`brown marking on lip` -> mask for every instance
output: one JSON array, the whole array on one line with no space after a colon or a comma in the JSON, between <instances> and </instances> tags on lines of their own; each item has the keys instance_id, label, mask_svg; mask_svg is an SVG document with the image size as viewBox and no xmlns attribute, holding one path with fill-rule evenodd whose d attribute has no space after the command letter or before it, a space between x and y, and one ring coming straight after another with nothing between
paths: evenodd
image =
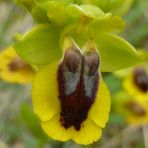
<instances>
[{"instance_id":1,"label":"brown marking on lip","mask_svg":"<svg viewBox=\"0 0 148 148\"><path fill-rule=\"evenodd\" d=\"M22 59L18 57L15 57L8 66L10 71L16 71L20 69L27 68L33 69L31 67L31 66L25 63L24 64L24 60L23 62Z\"/></svg>"},{"instance_id":2,"label":"brown marking on lip","mask_svg":"<svg viewBox=\"0 0 148 148\"><path fill-rule=\"evenodd\" d=\"M87 119L88 112L92 105L95 99L96 93L98 89L99 77L98 69L99 65L99 58L98 53L94 53L94 52L87 54L84 55L84 56L80 53L78 49L76 50L68 49L70 50L67 50L64 56L63 60L59 66L57 76L59 93L59 97L61 104L60 122L65 129L67 129L73 125L76 130L80 130L83 125L82 123Z\"/></svg>"},{"instance_id":3,"label":"brown marking on lip","mask_svg":"<svg viewBox=\"0 0 148 148\"><path fill-rule=\"evenodd\" d=\"M135 102L129 102L125 104L125 107L130 111L136 116L140 116L138 117L145 116L146 115L146 111L138 104Z\"/></svg>"},{"instance_id":4,"label":"brown marking on lip","mask_svg":"<svg viewBox=\"0 0 148 148\"><path fill-rule=\"evenodd\" d=\"M65 53L63 61L64 65L68 68L69 71L74 73L78 67L81 63L82 59L82 56L80 52L76 49L75 48L77 47L72 47L75 49L72 50L68 49Z\"/></svg>"},{"instance_id":5,"label":"brown marking on lip","mask_svg":"<svg viewBox=\"0 0 148 148\"><path fill-rule=\"evenodd\" d=\"M134 82L139 89L145 93L148 91L148 75L145 70L141 67L137 68L136 68L134 72Z\"/></svg>"},{"instance_id":6,"label":"brown marking on lip","mask_svg":"<svg viewBox=\"0 0 148 148\"><path fill-rule=\"evenodd\" d=\"M85 62L89 69L88 73L90 76L95 74L95 73L99 68L99 64L100 62L98 54L94 51L93 52L93 48L92 51L90 48L90 51L86 53L85 54Z\"/></svg>"}]
</instances>

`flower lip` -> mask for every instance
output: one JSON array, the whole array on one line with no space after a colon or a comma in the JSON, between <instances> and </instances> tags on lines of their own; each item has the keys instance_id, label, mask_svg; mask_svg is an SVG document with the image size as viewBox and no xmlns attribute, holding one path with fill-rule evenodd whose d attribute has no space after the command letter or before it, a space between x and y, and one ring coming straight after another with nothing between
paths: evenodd
<instances>
[{"instance_id":1,"label":"flower lip","mask_svg":"<svg viewBox=\"0 0 148 148\"><path fill-rule=\"evenodd\" d=\"M69 128L65 128L63 123L65 122L60 121L61 117L62 109L62 105L61 107L62 102L59 97L59 88L62 90L65 90L61 87L65 85L63 85L59 87L58 85L58 73L57 73L59 69L59 64L61 60L57 60L41 70L37 75L33 83L33 92L32 94L34 110L38 117L40 118L42 127L45 132L49 137L55 139L53 140L65 141L72 140L77 143L87 145L97 141L100 139L102 132L102 128L104 128L107 121L109 117L110 105L110 94L108 89L101 76L101 74L99 78L99 85L95 99L86 117L87 117L85 121L81 123L80 130L76 130L76 129L73 124L69 124ZM71 115L71 112L66 112L66 113ZM85 56L84 51L83 53L83 59ZM76 113L79 115L82 112L78 113L80 112ZM60 94L64 94L66 92L64 92ZM67 110L67 107L63 109ZM59 76L59 78L64 78L62 77ZM99 71L98 74L100 74ZM86 83L89 84L91 83ZM92 101L91 99L90 102Z\"/></svg>"},{"instance_id":2,"label":"flower lip","mask_svg":"<svg viewBox=\"0 0 148 148\"><path fill-rule=\"evenodd\" d=\"M80 130L83 125L82 124L87 118L88 112L92 105L95 100L96 94L97 93L99 80L100 78L98 70L100 62L99 63L99 58L98 54L95 50L91 50L83 53L82 55L79 49L73 48L75 49L69 49L65 51L64 57L62 61L59 66L57 76L59 93L59 97L61 106L60 121L62 125L66 129L67 129L72 126L78 131Z\"/></svg>"},{"instance_id":3,"label":"flower lip","mask_svg":"<svg viewBox=\"0 0 148 148\"><path fill-rule=\"evenodd\" d=\"M134 82L139 89L145 93L148 91L148 76L146 72L143 68L139 67L140 68L136 68L134 72Z\"/></svg>"}]
</instances>

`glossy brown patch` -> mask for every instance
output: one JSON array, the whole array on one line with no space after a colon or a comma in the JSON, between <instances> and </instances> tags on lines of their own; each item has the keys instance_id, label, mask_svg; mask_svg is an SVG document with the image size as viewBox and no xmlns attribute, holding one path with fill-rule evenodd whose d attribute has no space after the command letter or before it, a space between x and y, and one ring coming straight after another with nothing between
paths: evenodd
<instances>
[{"instance_id":1,"label":"glossy brown patch","mask_svg":"<svg viewBox=\"0 0 148 148\"><path fill-rule=\"evenodd\" d=\"M83 55L80 53L78 49L72 50L70 49L66 51L66 52L63 60L59 66L58 73L59 98L61 103L61 108L60 121L61 123L65 128L66 129L72 126L77 130L81 130L80 129L84 120L87 118L88 112L92 105L95 99L96 93L98 89L99 77L98 69L99 67L99 58L98 53L93 51L89 53L87 53Z\"/></svg>"},{"instance_id":2,"label":"glossy brown patch","mask_svg":"<svg viewBox=\"0 0 148 148\"><path fill-rule=\"evenodd\" d=\"M32 69L31 66L25 63L20 59L22 58L17 57L15 58L14 58L8 66L10 71L16 71L24 68L28 68Z\"/></svg>"},{"instance_id":3,"label":"glossy brown patch","mask_svg":"<svg viewBox=\"0 0 148 148\"><path fill-rule=\"evenodd\" d=\"M138 68L136 68L134 72L134 81L136 85L139 89L145 93L148 91L148 75L144 69L140 67Z\"/></svg>"},{"instance_id":4,"label":"glossy brown patch","mask_svg":"<svg viewBox=\"0 0 148 148\"><path fill-rule=\"evenodd\" d=\"M125 104L125 107L130 111L136 116L140 116L139 117L146 115L146 111L138 104L134 102L129 102Z\"/></svg>"}]
</instances>

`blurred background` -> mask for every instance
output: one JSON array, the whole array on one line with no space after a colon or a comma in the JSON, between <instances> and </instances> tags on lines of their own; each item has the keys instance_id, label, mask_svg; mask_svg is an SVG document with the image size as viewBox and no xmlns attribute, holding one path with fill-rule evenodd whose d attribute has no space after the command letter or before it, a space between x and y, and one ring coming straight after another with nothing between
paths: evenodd
<instances>
[{"instance_id":1,"label":"blurred background","mask_svg":"<svg viewBox=\"0 0 148 148\"><path fill-rule=\"evenodd\" d=\"M112 98L113 103L109 121L107 125L103 131L103 136L98 142L88 146L84 146L78 145L70 141L65 143L54 141L48 138L43 132L40 127L39 122L37 118L34 114L32 109L31 98L31 86L29 85L12 84L2 80L0 80L0 148L61 148L145 148L145 145L143 133L143 126L141 125L136 126L127 122L126 118L115 109L115 104L117 105L121 103L114 103L119 93L124 91L123 85L124 77L126 77L123 71L118 73L107 73L103 74L105 80L111 92ZM23 33L27 30L32 27L34 23L32 18L26 10L16 5L10 0L0 0L0 51L1 51L11 45L15 39L20 35L15 33ZM126 22L126 28L122 34L123 37L127 40L139 50L146 55L148 47L148 0L135 0L131 8L127 14L123 17ZM148 70L148 64L147 67ZM148 136L147 139L148 142Z\"/></svg>"}]
</instances>

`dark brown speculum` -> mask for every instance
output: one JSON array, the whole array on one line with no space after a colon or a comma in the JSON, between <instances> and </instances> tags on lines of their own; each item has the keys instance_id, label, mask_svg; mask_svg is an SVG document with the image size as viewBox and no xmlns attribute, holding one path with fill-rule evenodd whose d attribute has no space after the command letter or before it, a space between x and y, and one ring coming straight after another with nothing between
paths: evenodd
<instances>
[{"instance_id":1,"label":"dark brown speculum","mask_svg":"<svg viewBox=\"0 0 148 148\"><path fill-rule=\"evenodd\" d=\"M81 54L77 47L72 47L72 49L67 49L64 55L64 57L58 69L58 81L59 97L61 104L60 123L61 121L62 126L66 129L72 126L77 130L80 130L81 127L83 122L87 117L89 111L95 99L98 88L99 78L100 76L98 71L100 62L98 53L96 51L92 50L83 54Z\"/></svg>"},{"instance_id":2,"label":"dark brown speculum","mask_svg":"<svg viewBox=\"0 0 148 148\"><path fill-rule=\"evenodd\" d=\"M26 64L24 61L23 62L21 58L17 57L15 57L8 66L10 71L16 71L24 68L28 68L32 69L30 65Z\"/></svg>"},{"instance_id":3,"label":"dark brown speculum","mask_svg":"<svg viewBox=\"0 0 148 148\"><path fill-rule=\"evenodd\" d=\"M136 116L141 117L147 114L146 113L146 112L143 107L142 107L138 104L135 102L129 102L125 104L125 106L130 112Z\"/></svg>"},{"instance_id":4,"label":"dark brown speculum","mask_svg":"<svg viewBox=\"0 0 148 148\"><path fill-rule=\"evenodd\" d=\"M134 82L139 89L145 93L148 91L148 74L146 72L143 68L139 67L140 68L136 68L134 72Z\"/></svg>"}]
</instances>

